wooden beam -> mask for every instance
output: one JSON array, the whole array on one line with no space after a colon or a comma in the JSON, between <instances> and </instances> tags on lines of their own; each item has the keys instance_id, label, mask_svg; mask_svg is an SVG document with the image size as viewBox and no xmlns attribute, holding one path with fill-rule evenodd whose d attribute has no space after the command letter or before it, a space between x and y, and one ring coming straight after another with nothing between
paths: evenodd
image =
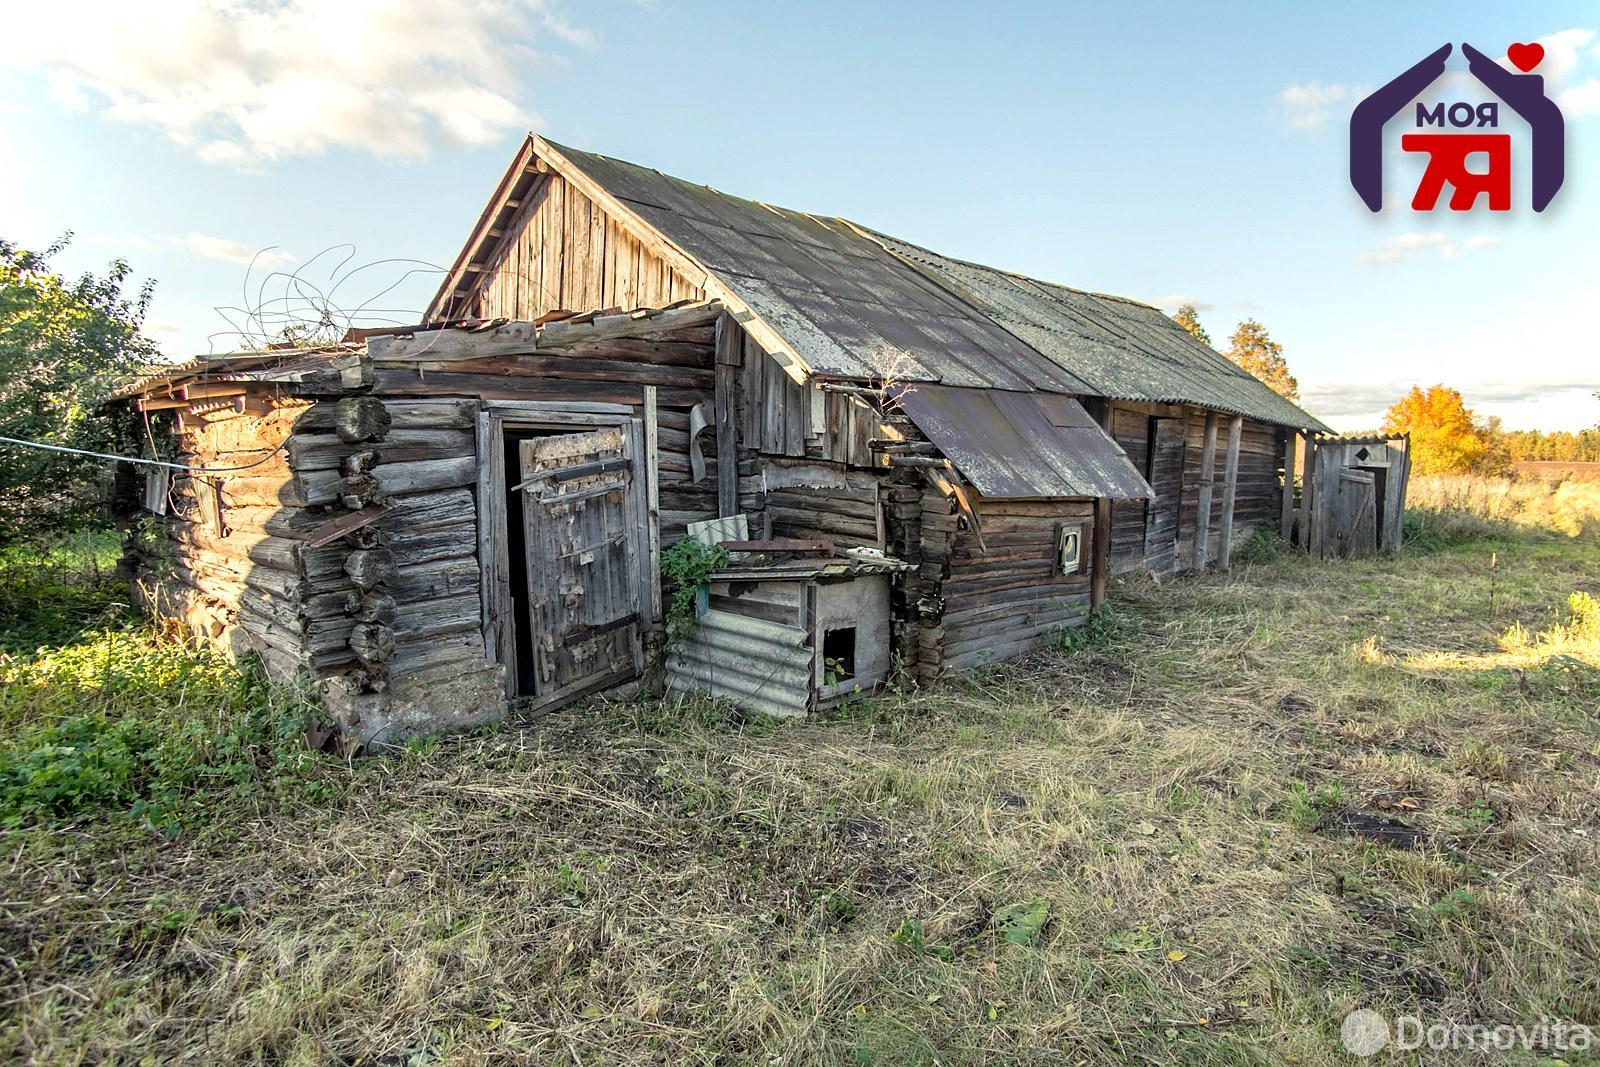
<instances>
[{"instance_id":1,"label":"wooden beam","mask_svg":"<svg viewBox=\"0 0 1600 1067\"><path fill-rule=\"evenodd\" d=\"M1296 435L1292 430L1280 429L1279 433L1283 442L1283 478L1282 497L1280 503L1280 539L1285 545L1291 541L1294 516L1294 493L1295 475L1294 466L1296 450Z\"/></svg>"},{"instance_id":2,"label":"wooden beam","mask_svg":"<svg viewBox=\"0 0 1600 1067\"><path fill-rule=\"evenodd\" d=\"M1219 533L1218 566L1225 571L1230 569L1234 513L1243 418L1235 415L1230 421L1225 462L1224 485Z\"/></svg>"},{"instance_id":3,"label":"wooden beam","mask_svg":"<svg viewBox=\"0 0 1600 1067\"><path fill-rule=\"evenodd\" d=\"M651 604L651 618L657 620L663 618L660 573L660 553L659 442L659 420L656 386L646 385L643 390L644 440L646 459L646 500L648 531L649 574L647 583Z\"/></svg>"},{"instance_id":4,"label":"wooden beam","mask_svg":"<svg viewBox=\"0 0 1600 1067\"><path fill-rule=\"evenodd\" d=\"M1204 570L1209 560L1209 539L1212 505L1217 429L1217 414L1209 410L1206 414L1197 499L1197 520L1193 556L1193 569Z\"/></svg>"},{"instance_id":5,"label":"wooden beam","mask_svg":"<svg viewBox=\"0 0 1600 1067\"><path fill-rule=\"evenodd\" d=\"M344 513L311 531L305 541L307 548L319 548L329 544L372 523L385 514L388 509L380 505L372 505L357 511Z\"/></svg>"},{"instance_id":6,"label":"wooden beam","mask_svg":"<svg viewBox=\"0 0 1600 1067\"><path fill-rule=\"evenodd\" d=\"M1320 523L1316 515L1317 505L1315 490L1318 441L1316 434L1305 434L1304 439L1300 533L1300 547L1316 559L1317 553L1316 539Z\"/></svg>"},{"instance_id":7,"label":"wooden beam","mask_svg":"<svg viewBox=\"0 0 1600 1067\"><path fill-rule=\"evenodd\" d=\"M715 329L714 419L717 453L717 488L719 517L738 515L738 480L736 407L738 392L738 379L742 357L742 332L730 314L725 312L718 318Z\"/></svg>"},{"instance_id":8,"label":"wooden beam","mask_svg":"<svg viewBox=\"0 0 1600 1067\"><path fill-rule=\"evenodd\" d=\"M1097 608L1106 601L1110 568L1110 546L1112 526L1112 499L1101 497L1094 501L1094 522L1091 540L1091 611ZM1109 400L1100 397L1086 398L1085 405L1090 415L1109 437L1111 433L1111 417Z\"/></svg>"}]
</instances>

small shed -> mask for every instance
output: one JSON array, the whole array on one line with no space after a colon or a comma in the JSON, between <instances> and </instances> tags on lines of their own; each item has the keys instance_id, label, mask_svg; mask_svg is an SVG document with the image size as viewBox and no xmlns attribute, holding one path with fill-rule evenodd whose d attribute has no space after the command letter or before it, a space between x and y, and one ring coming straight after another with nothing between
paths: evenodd
<instances>
[{"instance_id":1,"label":"small shed","mask_svg":"<svg viewBox=\"0 0 1600 1067\"><path fill-rule=\"evenodd\" d=\"M1226 565L1234 544L1257 526L1293 530L1296 441L1316 439L1327 427L1195 339L1156 308L947 258L842 219L780 209L531 136L500 180L421 324L312 349L240 353L163 368L122 391L154 420L171 419L170 452L193 469L149 492L166 534L144 557L149 601L237 651L258 655L274 677L310 677L349 734L369 742L485 721L514 701L541 708L657 675L666 665L659 553L696 523L741 515L763 538L828 542L830 555L737 566L714 578L699 640L676 656L672 686L740 687L710 635L738 637L790 680L772 706L808 711L880 682L888 655L921 680L1024 653L1090 617L1114 572Z\"/></svg>"},{"instance_id":2,"label":"small shed","mask_svg":"<svg viewBox=\"0 0 1600 1067\"><path fill-rule=\"evenodd\" d=\"M1402 547L1405 493L1410 471L1409 435L1318 437L1312 444L1301 508L1305 527L1301 534L1301 542L1317 558L1362 558L1382 552L1395 553Z\"/></svg>"}]
</instances>

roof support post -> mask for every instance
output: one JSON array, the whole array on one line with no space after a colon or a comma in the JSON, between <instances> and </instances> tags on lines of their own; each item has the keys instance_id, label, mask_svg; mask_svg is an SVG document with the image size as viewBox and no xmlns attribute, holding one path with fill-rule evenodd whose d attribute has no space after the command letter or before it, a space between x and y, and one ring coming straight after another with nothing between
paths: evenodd
<instances>
[{"instance_id":1,"label":"roof support post","mask_svg":"<svg viewBox=\"0 0 1600 1067\"><path fill-rule=\"evenodd\" d=\"M1281 429L1279 435L1282 442L1282 454L1283 484L1280 505L1280 541L1288 545L1292 536L1294 515L1296 434L1293 430Z\"/></svg>"},{"instance_id":2,"label":"roof support post","mask_svg":"<svg viewBox=\"0 0 1600 1067\"><path fill-rule=\"evenodd\" d=\"M1217 565L1224 571L1229 570L1231 565L1232 532L1243 419L1239 416L1235 416L1230 420L1225 463L1224 484L1220 522Z\"/></svg>"},{"instance_id":3,"label":"roof support post","mask_svg":"<svg viewBox=\"0 0 1600 1067\"><path fill-rule=\"evenodd\" d=\"M1106 601L1110 568L1110 545L1112 525L1112 500L1107 497L1097 497L1094 502L1094 522L1091 540L1091 611L1098 608ZM1086 411L1109 436L1110 432L1110 405L1108 399L1101 397L1085 398Z\"/></svg>"},{"instance_id":4,"label":"roof support post","mask_svg":"<svg viewBox=\"0 0 1600 1067\"><path fill-rule=\"evenodd\" d=\"M1197 519L1193 555L1193 566L1195 570L1205 570L1209 560L1209 542L1211 518L1217 432L1217 414L1213 411L1207 411L1201 455L1197 502Z\"/></svg>"},{"instance_id":5,"label":"roof support post","mask_svg":"<svg viewBox=\"0 0 1600 1067\"><path fill-rule=\"evenodd\" d=\"M714 421L716 437L718 517L728 517L738 513L738 479L736 410L739 373L742 355L742 331L729 313L724 312L717 319L715 333Z\"/></svg>"},{"instance_id":6,"label":"roof support post","mask_svg":"<svg viewBox=\"0 0 1600 1067\"><path fill-rule=\"evenodd\" d=\"M1315 490L1318 443L1317 434L1307 434L1304 438L1305 453L1303 462L1300 537L1300 547L1314 558L1320 558L1316 541L1320 524L1317 514L1318 503Z\"/></svg>"}]
</instances>

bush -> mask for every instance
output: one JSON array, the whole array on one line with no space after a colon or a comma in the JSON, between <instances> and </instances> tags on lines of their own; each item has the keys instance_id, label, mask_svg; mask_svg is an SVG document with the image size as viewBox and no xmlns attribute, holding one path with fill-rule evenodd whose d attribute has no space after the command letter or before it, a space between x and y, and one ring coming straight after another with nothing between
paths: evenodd
<instances>
[{"instance_id":1,"label":"bush","mask_svg":"<svg viewBox=\"0 0 1600 1067\"><path fill-rule=\"evenodd\" d=\"M102 407L111 390L157 356L156 348L139 332L152 291L148 284L130 296L122 291L131 274L127 262L115 260L103 277L86 274L71 282L53 271L49 260L66 245L66 237L40 252L30 252L0 238L0 436L123 455L142 448L138 425L128 405ZM102 460L17 446L0 445L0 543L21 537L73 528L93 519L112 490L111 473ZM123 492L131 491L133 473L124 466L121 472Z\"/></svg>"},{"instance_id":2,"label":"bush","mask_svg":"<svg viewBox=\"0 0 1600 1067\"><path fill-rule=\"evenodd\" d=\"M1232 562L1251 564L1262 564L1274 561L1281 555L1283 546L1279 532L1269 523L1259 523L1253 529L1249 538L1232 551Z\"/></svg>"}]
</instances>

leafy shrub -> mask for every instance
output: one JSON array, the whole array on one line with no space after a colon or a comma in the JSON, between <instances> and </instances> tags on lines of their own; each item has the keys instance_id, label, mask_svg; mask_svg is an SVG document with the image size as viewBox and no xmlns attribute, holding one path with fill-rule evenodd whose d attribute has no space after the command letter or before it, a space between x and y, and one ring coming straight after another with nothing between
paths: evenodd
<instances>
[{"instance_id":1,"label":"leafy shrub","mask_svg":"<svg viewBox=\"0 0 1600 1067\"><path fill-rule=\"evenodd\" d=\"M1105 646L1121 635L1125 627L1121 618L1115 614L1109 604L1102 604L1090 613L1083 625L1077 627L1063 628L1053 636L1052 647L1062 651L1077 652Z\"/></svg>"},{"instance_id":2,"label":"leafy shrub","mask_svg":"<svg viewBox=\"0 0 1600 1067\"><path fill-rule=\"evenodd\" d=\"M710 574L725 567L730 559L724 547L708 548L692 538L685 537L662 552L660 562L663 585L668 598L665 613L669 641L674 644L680 643L693 633L697 618L695 599L698 591Z\"/></svg>"},{"instance_id":3,"label":"leafy shrub","mask_svg":"<svg viewBox=\"0 0 1600 1067\"><path fill-rule=\"evenodd\" d=\"M68 243L65 237L38 253L0 238L0 436L125 455L142 447L138 424L129 405L101 407L111 389L157 356L156 348L140 331L153 287L148 283L129 295L123 291L132 274L126 261L114 260L103 277L85 273L73 282L55 271L50 262ZM109 481L104 463L93 458L0 444L0 542L40 533L74 528L92 519L107 495ZM126 467L120 471L124 492L133 484Z\"/></svg>"},{"instance_id":4,"label":"leafy shrub","mask_svg":"<svg viewBox=\"0 0 1600 1067\"><path fill-rule=\"evenodd\" d=\"M1282 542L1279 532L1268 523L1259 523L1253 529L1250 536L1232 551L1232 562L1251 564L1262 564L1274 561L1282 554Z\"/></svg>"}]
</instances>

